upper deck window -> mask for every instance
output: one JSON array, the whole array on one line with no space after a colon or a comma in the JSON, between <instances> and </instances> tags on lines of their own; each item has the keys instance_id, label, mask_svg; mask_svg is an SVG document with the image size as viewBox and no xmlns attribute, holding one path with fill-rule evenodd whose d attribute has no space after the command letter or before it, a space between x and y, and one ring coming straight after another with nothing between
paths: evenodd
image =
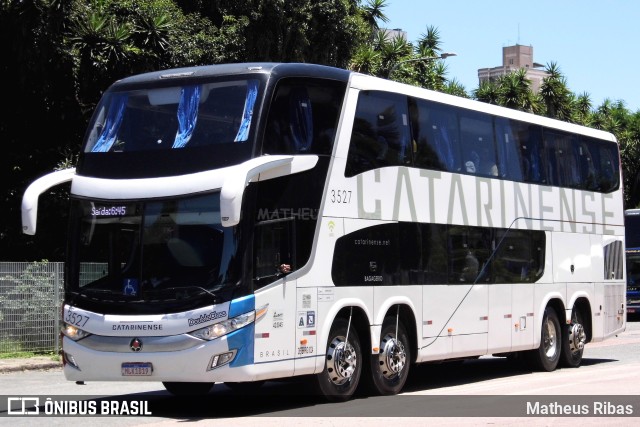
<instances>
[{"instance_id":1,"label":"upper deck window","mask_svg":"<svg viewBox=\"0 0 640 427\"><path fill-rule=\"evenodd\" d=\"M276 86L272 102L270 104L263 145L263 154L306 154L329 155L332 151L340 108L344 97L345 83L324 79L300 78L284 78Z\"/></svg>"},{"instance_id":2,"label":"upper deck window","mask_svg":"<svg viewBox=\"0 0 640 427\"><path fill-rule=\"evenodd\" d=\"M124 152L178 149L226 143L242 143L248 141L256 102L259 84L257 80L241 80L180 86L135 90L128 92L114 92L106 95L98 107L85 147L85 152Z\"/></svg>"}]
</instances>

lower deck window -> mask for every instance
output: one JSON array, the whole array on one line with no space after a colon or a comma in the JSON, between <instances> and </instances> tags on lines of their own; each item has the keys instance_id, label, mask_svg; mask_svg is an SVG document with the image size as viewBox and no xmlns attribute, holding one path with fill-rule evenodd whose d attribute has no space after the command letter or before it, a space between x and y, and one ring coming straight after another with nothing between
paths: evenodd
<instances>
[{"instance_id":1,"label":"lower deck window","mask_svg":"<svg viewBox=\"0 0 640 427\"><path fill-rule=\"evenodd\" d=\"M545 235L544 231L506 229L450 225L406 223L400 222L368 227L349 234L338 239L333 259L332 276L334 283L339 286L434 284L503 283L531 283L542 277L545 263Z\"/></svg>"}]
</instances>

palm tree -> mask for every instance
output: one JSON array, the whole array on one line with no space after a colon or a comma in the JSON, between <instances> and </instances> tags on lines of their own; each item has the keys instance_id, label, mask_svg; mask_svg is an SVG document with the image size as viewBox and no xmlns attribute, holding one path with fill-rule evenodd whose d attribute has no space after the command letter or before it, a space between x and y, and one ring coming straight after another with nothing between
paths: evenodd
<instances>
[{"instance_id":1,"label":"palm tree","mask_svg":"<svg viewBox=\"0 0 640 427\"><path fill-rule=\"evenodd\" d=\"M380 53L382 69L381 70L381 77L390 78L392 72L401 75L400 71L402 71L405 64L409 65L413 59L411 55L413 48L411 44L407 42L406 37L399 35L388 41L383 42L380 47Z\"/></svg>"},{"instance_id":2,"label":"palm tree","mask_svg":"<svg viewBox=\"0 0 640 427\"><path fill-rule=\"evenodd\" d=\"M531 81L527 78L526 69L522 68L500 77L498 81L499 93L498 101L500 105L517 110L534 113L538 109L535 97L531 89Z\"/></svg>"},{"instance_id":3,"label":"palm tree","mask_svg":"<svg viewBox=\"0 0 640 427\"><path fill-rule=\"evenodd\" d=\"M587 126L590 126L591 122L592 112L592 104L590 96L587 92L583 92L583 93L574 98L571 109L572 111L572 116L571 120L572 122Z\"/></svg>"},{"instance_id":4,"label":"palm tree","mask_svg":"<svg viewBox=\"0 0 640 427\"><path fill-rule=\"evenodd\" d=\"M556 62L552 62L545 67L548 76L543 79L539 94L545 107L547 116L553 118L565 121L570 121L572 114L572 99L573 95L567 86L566 80Z\"/></svg>"},{"instance_id":5,"label":"palm tree","mask_svg":"<svg viewBox=\"0 0 640 427\"><path fill-rule=\"evenodd\" d=\"M135 26L135 32L141 37L141 45L149 48L154 51L164 51L168 49L170 45L169 37L173 27L173 22L169 14L159 10L152 10L150 14L140 14L139 20Z\"/></svg>"},{"instance_id":6,"label":"palm tree","mask_svg":"<svg viewBox=\"0 0 640 427\"><path fill-rule=\"evenodd\" d=\"M495 81L485 80L480 83L477 89L472 92L473 98L479 101L491 104L498 105L500 104L500 99L499 86Z\"/></svg>"},{"instance_id":7,"label":"palm tree","mask_svg":"<svg viewBox=\"0 0 640 427\"><path fill-rule=\"evenodd\" d=\"M440 41L441 39L438 28L434 26L427 26L427 32L422 34L421 35L417 42L417 54L424 56L435 56L440 50Z\"/></svg>"},{"instance_id":8,"label":"palm tree","mask_svg":"<svg viewBox=\"0 0 640 427\"><path fill-rule=\"evenodd\" d=\"M348 69L366 74L374 75L379 71L380 53L370 46L363 46L354 55Z\"/></svg>"},{"instance_id":9,"label":"palm tree","mask_svg":"<svg viewBox=\"0 0 640 427\"><path fill-rule=\"evenodd\" d=\"M443 91L445 93L465 98L469 98L468 93L467 95L466 89L458 80L454 78L454 79L447 81Z\"/></svg>"},{"instance_id":10,"label":"palm tree","mask_svg":"<svg viewBox=\"0 0 640 427\"><path fill-rule=\"evenodd\" d=\"M388 17L382 12L387 6L387 0L367 0L367 3L362 8L363 19L369 26L372 34L379 30L378 20L385 23L389 21Z\"/></svg>"}]
</instances>

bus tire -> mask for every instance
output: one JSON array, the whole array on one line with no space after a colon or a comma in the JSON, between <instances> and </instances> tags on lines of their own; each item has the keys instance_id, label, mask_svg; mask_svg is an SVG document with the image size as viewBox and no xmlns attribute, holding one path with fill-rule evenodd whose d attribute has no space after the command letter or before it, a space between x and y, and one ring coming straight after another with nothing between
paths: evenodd
<instances>
[{"instance_id":1,"label":"bus tire","mask_svg":"<svg viewBox=\"0 0 640 427\"><path fill-rule=\"evenodd\" d=\"M586 345L586 335L583 318L581 311L574 307L572 311L571 324L567 325L562 335L562 350L561 365L567 367L577 367L581 364L585 343Z\"/></svg>"},{"instance_id":2,"label":"bus tire","mask_svg":"<svg viewBox=\"0 0 640 427\"><path fill-rule=\"evenodd\" d=\"M346 339L348 324L346 319L337 318L332 326L327 342L325 357L325 364L322 372L315 376L316 387L319 393L331 402L339 402L349 400L356 390L361 376L363 359L359 337L353 323L349 329L348 343Z\"/></svg>"},{"instance_id":3,"label":"bus tire","mask_svg":"<svg viewBox=\"0 0 640 427\"><path fill-rule=\"evenodd\" d=\"M208 394L213 387L214 383L199 382L163 382L162 384L168 392L176 396L191 396L204 395Z\"/></svg>"},{"instance_id":4,"label":"bus tire","mask_svg":"<svg viewBox=\"0 0 640 427\"><path fill-rule=\"evenodd\" d=\"M541 341L538 349L532 350L528 353L530 365L536 370L549 372L556 369L560 360L562 337L561 339L562 332L557 314L552 308L548 307L545 310L541 326Z\"/></svg>"},{"instance_id":5,"label":"bus tire","mask_svg":"<svg viewBox=\"0 0 640 427\"><path fill-rule=\"evenodd\" d=\"M373 391L381 395L394 395L399 393L405 385L409 373L411 357L411 352L408 335L402 322L398 321L397 333L396 337L396 318L393 316L389 316L384 319L381 334L379 354L371 356L371 371Z\"/></svg>"}]
</instances>

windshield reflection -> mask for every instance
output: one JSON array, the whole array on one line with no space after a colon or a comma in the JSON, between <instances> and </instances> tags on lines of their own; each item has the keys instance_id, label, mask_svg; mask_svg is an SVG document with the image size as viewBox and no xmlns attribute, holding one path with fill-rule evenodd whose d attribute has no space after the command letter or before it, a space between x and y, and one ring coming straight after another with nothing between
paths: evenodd
<instances>
[{"instance_id":1,"label":"windshield reflection","mask_svg":"<svg viewBox=\"0 0 640 427\"><path fill-rule=\"evenodd\" d=\"M238 269L234 267L238 245L235 229L222 227L220 220L219 192L196 197L132 204L104 204L82 200L75 201L75 215L72 220L78 225L80 245L71 260L77 272L77 279L67 282L68 290L104 301L131 301L163 302L205 297L213 298L228 285L236 283L239 278Z\"/></svg>"}]
</instances>

